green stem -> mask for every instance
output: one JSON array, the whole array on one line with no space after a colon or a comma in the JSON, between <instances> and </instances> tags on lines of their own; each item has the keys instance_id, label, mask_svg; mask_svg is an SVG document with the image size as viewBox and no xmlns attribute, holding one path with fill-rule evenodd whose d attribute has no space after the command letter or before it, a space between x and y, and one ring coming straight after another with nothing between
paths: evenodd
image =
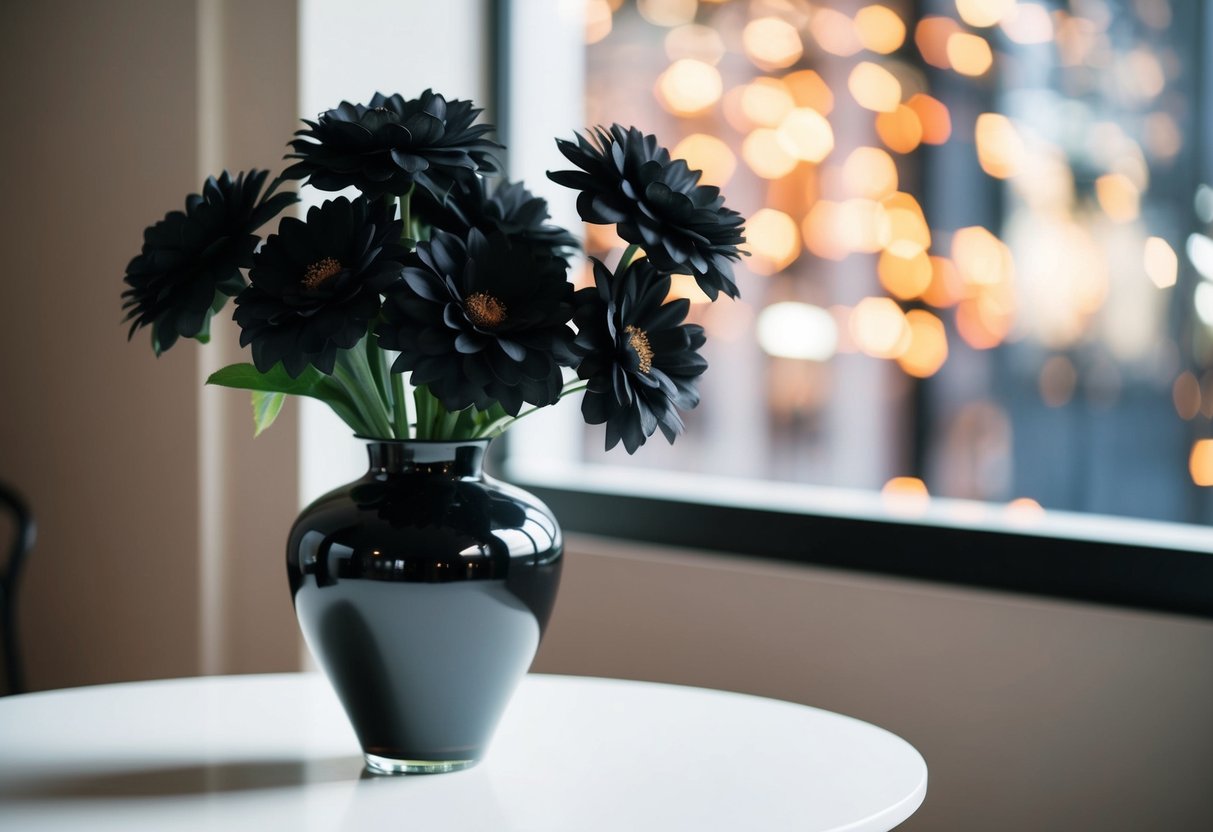
<instances>
[{"instance_id":1,"label":"green stem","mask_svg":"<svg viewBox=\"0 0 1213 832\"><path fill-rule=\"evenodd\" d=\"M520 420L531 414L543 409L547 406L539 406L521 412L516 416L505 416L490 423L482 428L477 435L481 437L490 438L502 435L507 429ZM566 383L562 388L558 400L562 399L567 395L584 390L588 387L588 382L578 379Z\"/></svg>"},{"instance_id":2,"label":"green stem","mask_svg":"<svg viewBox=\"0 0 1213 832\"><path fill-rule=\"evenodd\" d=\"M395 425L396 439L408 439L410 432L409 425L410 421L408 401L404 388L403 374L389 371L392 392L394 401L393 414Z\"/></svg>"},{"instance_id":3,"label":"green stem","mask_svg":"<svg viewBox=\"0 0 1213 832\"><path fill-rule=\"evenodd\" d=\"M339 380L348 391L366 420L374 428L376 438L392 438L392 430L387 417L386 407L381 395L377 392L377 385L371 372L365 350L357 347L352 349L339 351L333 375Z\"/></svg>"},{"instance_id":4,"label":"green stem","mask_svg":"<svg viewBox=\"0 0 1213 832\"><path fill-rule=\"evenodd\" d=\"M399 197L400 213L403 224L402 233L402 239L415 240L414 231L412 226L411 205L411 196L415 187L415 183L411 185L406 193Z\"/></svg>"},{"instance_id":5,"label":"green stem","mask_svg":"<svg viewBox=\"0 0 1213 832\"><path fill-rule=\"evenodd\" d=\"M625 250L618 263L613 273L617 277L623 273L631 262L640 247L638 244L630 244Z\"/></svg>"}]
</instances>

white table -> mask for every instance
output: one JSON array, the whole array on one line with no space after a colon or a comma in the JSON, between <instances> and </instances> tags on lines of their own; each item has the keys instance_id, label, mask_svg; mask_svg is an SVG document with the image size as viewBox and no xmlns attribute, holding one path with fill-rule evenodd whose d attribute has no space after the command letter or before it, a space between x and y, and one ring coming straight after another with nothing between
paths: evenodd
<instances>
[{"instance_id":1,"label":"white table","mask_svg":"<svg viewBox=\"0 0 1213 832\"><path fill-rule=\"evenodd\" d=\"M926 794L927 769L921 756L905 741L867 723L805 706L718 691L616 680L528 675L512 702L483 763L469 770L452 774L384 777L365 776L357 742L327 682L318 675L285 674L159 681L81 688L0 699L0 830L174 830L375 830L569 832L668 830L786 830L863 832L890 829L914 813Z\"/></svg>"}]
</instances>

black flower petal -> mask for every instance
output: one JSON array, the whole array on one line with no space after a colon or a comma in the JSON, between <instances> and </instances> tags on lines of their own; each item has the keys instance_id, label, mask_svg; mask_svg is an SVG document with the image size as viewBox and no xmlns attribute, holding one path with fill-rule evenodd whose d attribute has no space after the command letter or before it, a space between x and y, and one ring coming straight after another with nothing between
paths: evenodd
<instances>
[{"instance_id":1,"label":"black flower petal","mask_svg":"<svg viewBox=\"0 0 1213 832\"><path fill-rule=\"evenodd\" d=\"M499 231L512 241L546 249L551 254L562 256L579 247L577 239L564 228L546 222L550 217L546 200L533 194L520 182L500 182L489 195L488 185L478 176L469 183L462 184L450 193L444 203L424 191L414 192L411 203L412 213L431 226L462 236L474 227L487 236Z\"/></svg>"},{"instance_id":2,"label":"black flower petal","mask_svg":"<svg viewBox=\"0 0 1213 832\"><path fill-rule=\"evenodd\" d=\"M495 128L488 124L472 124L481 111L465 100L448 100L428 89L419 98L405 101L399 94L386 96L376 92L368 105L345 103L320 115L316 121L304 120L308 127L297 131L287 158L299 159L283 173L287 178L304 179L320 190L337 191L353 185L368 197L405 194L415 183L440 201L458 182L469 183L477 171L496 172L500 166L493 152L502 146L484 136Z\"/></svg>"},{"instance_id":3,"label":"black flower petal","mask_svg":"<svg viewBox=\"0 0 1213 832\"><path fill-rule=\"evenodd\" d=\"M126 271L123 309L128 310L124 320L131 322L128 338L138 329L151 324L153 349L158 354L172 347L179 337L206 338L211 316L246 285L240 269L249 267L259 239L253 232L299 198L294 193L260 194L268 171L252 170L232 178L228 172L207 179L201 194L188 195L184 212L173 211L145 231L141 254L131 260Z\"/></svg>"},{"instance_id":4,"label":"black flower petal","mask_svg":"<svg viewBox=\"0 0 1213 832\"><path fill-rule=\"evenodd\" d=\"M721 290L733 298L738 296L730 261L740 259L739 245L745 241L742 216L725 206L718 188L698 184L701 173L690 169L684 160L671 160L669 152L658 144L656 137L616 124L608 130L598 128L590 132L593 142L578 133L576 143L558 139L559 150L581 170L548 172L549 179L580 192L577 203L579 213L586 223L615 224L622 239L642 247L648 259L659 271L692 274L703 291L714 300Z\"/></svg>"},{"instance_id":5,"label":"black flower petal","mask_svg":"<svg viewBox=\"0 0 1213 832\"><path fill-rule=\"evenodd\" d=\"M333 373L337 350L353 348L366 333L380 310L380 296L399 280L407 251L399 242L403 223L393 218L394 211L382 202L340 197L308 210L306 222L291 217L283 218L276 232L254 256L249 285L236 299L235 319L241 328L240 346L251 345L253 363L264 373L281 361L288 375L296 378L310 365L325 373Z\"/></svg>"},{"instance_id":6,"label":"black flower petal","mask_svg":"<svg viewBox=\"0 0 1213 832\"><path fill-rule=\"evenodd\" d=\"M403 281L385 298L382 321L376 329L381 347L401 352L391 370L410 373L413 385L426 385L450 413L472 406L483 411L498 402L509 415L517 415L524 401L541 407L557 402L563 382L559 366L572 364L570 321L573 290L566 277L566 261L531 246L514 244L501 232L487 236L472 228L464 238L437 229L429 240L420 242L406 264Z\"/></svg>"},{"instance_id":7,"label":"black flower petal","mask_svg":"<svg viewBox=\"0 0 1213 832\"><path fill-rule=\"evenodd\" d=\"M706 340L701 326L683 323L691 304L685 298L665 303L672 282L668 275L659 273L648 259L635 260L616 278L599 260L592 258L596 286L576 292L574 322L578 329L573 351L581 358L576 371L588 384L581 406L587 424L606 424L606 450L621 442L631 455L659 428L671 444L684 427L677 409L690 410L700 402L696 382L708 364L697 352Z\"/></svg>"}]
</instances>

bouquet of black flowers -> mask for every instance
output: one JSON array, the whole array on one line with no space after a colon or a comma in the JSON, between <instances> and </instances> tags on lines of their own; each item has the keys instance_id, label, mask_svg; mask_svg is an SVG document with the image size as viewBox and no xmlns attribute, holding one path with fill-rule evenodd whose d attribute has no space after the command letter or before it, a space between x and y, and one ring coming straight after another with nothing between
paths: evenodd
<instances>
[{"instance_id":1,"label":"bouquet of black flowers","mask_svg":"<svg viewBox=\"0 0 1213 832\"><path fill-rule=\"evenodd\" d=\"M147 326L157 355L184 337L208 341L210 320L230 298L251 363L228 366L213 374L207 383L252 390L256 431L271 425L288 394L324 400L359 436L380 439L470 439L496 436L528 413L582 390L585 421L606 426L606 446L636 451L658 428L672 442L683 426L679 413L698 404L697 381L707 363L698 353L705 340L702 327L686 323L689 301L668 299L672 272L692 275L709 298L738 295L731 268L743 241L743 219L682 160L674 160L653 136L615 125L557 145L576 169L549 173L551 180L578 191L578 210L585 222L613 224L629 246L613 269L593 260L594 287L574 291L568 268L578 242L568 231L550 223L546 203L518 183L488 181L500 168L490 125L477 122L478 109L427 90L414 101L376 93L367 105L344 102L297 131L285 172L265 189L265 170L208 179L201 193L145 231L143 250L127 267L125 302L131 335ZM302 180L322 191L358 190L309 209L304 219L285 217L263 243L257 231L299 198L276 189L286 180Z\"/></svg>"}]
</instances>

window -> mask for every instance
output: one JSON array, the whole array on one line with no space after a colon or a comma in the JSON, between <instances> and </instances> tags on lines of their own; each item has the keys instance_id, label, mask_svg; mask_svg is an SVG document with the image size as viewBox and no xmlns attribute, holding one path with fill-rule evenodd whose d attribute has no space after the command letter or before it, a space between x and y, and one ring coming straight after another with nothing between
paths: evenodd
<instances>
[{"instance_id":1,"label":"window","mask_svg":"<svg viewBox=\"0 0 1213 832\"><path fill-rule=\"evenodd\" d=\"M1213 411L1213 373L1209 372L1213 263L1213 192L1193 172L1206 170L1197 131L1205 115L1199 76L1205 64L1202 5L1159 0L798 2L794 0L593 0L548 21L516 3L509 24L508 134L514 173L535 184L538 171L563 166L559 156L533 149L574 124L628 123L657 134L747 216L750 258L738 269L743 301L695 305L709 336L703 401L673 448L657 437L634 457L601 451L602 433L581 427L570 407L517 439L516 471L550 486L557 501L586 488L659 501L629 513L625 525L651 509L645 536L694 503L770 530L772 512L832 517L900 558L910 525L921 556L947 538L943 527L1061 538L1134 540L1128 548L1209 551L1211 536L1202 529L1071 517L1071 512L1199 523L1209 518L1213 446L1205 441ZM600 227L588 227L587 251L611 260L622 247ZM541 68L564 55L584 64L585 76L543 78ZM814 547L789 528L786 555ZM1024 537L1011 537L1006 557L1023 564ZM1107 546L1091 550L1091 569L1105 570ZM560 222L576 216L548 189ZM695 532L664 541L712 545ZM854 566L854 556L810 554ZM956 564L930 576L957 577ZM955 538L958 553L977 538Z\"/></svg>"}]
</instances>

